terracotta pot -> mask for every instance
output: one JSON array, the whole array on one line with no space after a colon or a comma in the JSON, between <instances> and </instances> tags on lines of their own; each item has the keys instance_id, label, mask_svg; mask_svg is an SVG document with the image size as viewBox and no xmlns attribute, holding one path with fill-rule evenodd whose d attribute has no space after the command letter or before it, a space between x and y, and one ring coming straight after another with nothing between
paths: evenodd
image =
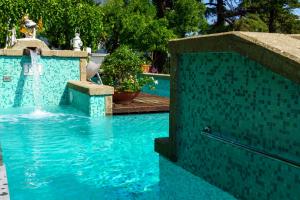
<instances>
[{"instance_id":1,"label":"terracotta pot","mask_svg":"<svg viewBox=\"0 0 300 200\"><path fill-rule=\"evenodd\" d=\"M145 64L141 66L143 73L149 73L151 66L152 65L149 65Z\"/></svg>"},{"instance_id":2,"label":"terracotta pot","mask_svg":"<svg viewBox=\"0 0 300 200\"><path fill-rule=\"evenodd\" d=\"M130 104L133 100L135 98L139 95L140 91L136 91L138 92L115 92L113 95L113 102L117 104Z\"/></svg>"}]
</instances>

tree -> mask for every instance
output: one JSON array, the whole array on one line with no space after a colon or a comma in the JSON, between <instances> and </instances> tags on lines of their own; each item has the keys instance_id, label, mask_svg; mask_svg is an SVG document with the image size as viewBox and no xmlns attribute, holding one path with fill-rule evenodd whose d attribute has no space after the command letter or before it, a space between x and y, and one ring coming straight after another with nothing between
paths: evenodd
<instances>
[{"instance_id":1,"label":"tree","mask_svg":"<svg viewBox=\"0 0 300 200\"><path fill-rule=\"evenodd\" d=\"M209 0L209 2L204 4L207 6L206 12L206 16L210 18L211 17L215 17L216 19L211 28L211 32L221 32L226 31L232 27L236 19L247 14L243 7L241 7L242 0Z\"/></svg>"},{"instance_id":2,"label":"tree","mask_svg":"<svg viewBox=\"0 0 300 200\"><path fill-rule=\"evenodd\" d=\"M249 14L245 16L243 16L234 22L233 27L234 30L237 31L242 31L259 32L267 32L268 30L268 26L262 20L258 15L254 14Z\"/></svg>"},{"instance_id":3,"label":"tree","mask_svg":"<svg viewBox=\"0 0 300 200\"><path fill-rule=\"evenodd\" d=\"M105 4L103 5L104 17L104 25L103 40L107 49L110 53L115 51L120 45L126 45L138 51L148 52L160 52L167 55L167 45L169 40L175 37L172 30L168 30L168 23L166 19L156 19L156 11L154 6L146 0L133 0L126 2L122 0L110 0ZM156 54L154 53L152 57L153 64L159 68L162 64L158 64L158 60Z\"/></svg>"},{"instance_id":4,"label":"tree","mask_svg":"<svg viewBox=\"0 0 300 200\"><path fill-rule=\"evenodd\" d=\"M56 48L61 48L65 49L70 48L70 41L74 36L75 31L80 31L84 45L92 46L95 49L100 40L100 32L102 32L102 12L99 6L98 6L91 0L66 0L62 1L58 0L45 0L42 4L40 0L0 0L0 45L4 47L7 30L14 25L18 27L20 24L20 20L24 14L29 14L32 20L37 21L42 18L43 19L44 31L40 34L47 38L52 46ZM8 25L9 19L11 19L9 24Z\"/></svg>"},{"instance_id":5,"label":"tree","mask_svg":"<svg viewBox=\"0 0 300 200\"><path fill-rule=\"evenodd\" d=\"M180 37L184 37L186 33L191 32L205 32L207 27L207 22L204 15L205 11L205 7L204 4L200 3L195 0L175 0L173 9L168 12L167 15L168 20L169 18L170 28Z\"/></svg>"},{"instance_id":6,"label":"tree","mask_svg":"<svg viewBox=\"0 0 300 200\"><path fill-rule=\"evenodd\" d=\"M291 33L297 23L297 17L294 13L293 15L293 10L300 7L300 3L296 0L244 0L242 4L242 8L243 7L250 12L256 14L267 24L269 33L270 32L274 32Z\"/></svg>"}]
</instances>

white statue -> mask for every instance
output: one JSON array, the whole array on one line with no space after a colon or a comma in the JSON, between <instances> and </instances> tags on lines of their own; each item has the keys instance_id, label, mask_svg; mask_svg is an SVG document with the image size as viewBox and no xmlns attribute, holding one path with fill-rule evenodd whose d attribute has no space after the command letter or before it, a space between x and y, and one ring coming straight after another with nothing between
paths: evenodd
<instances>
[{"instance_id":1,"label":"white statue","mask_svg":"<svg viewBox=\"0 0 300 200\"><path fill-rule=\"evenodd\" d=\"M75 37L71 40L71 44L73 48L74 51L81 51L81 47L83 46L83 42L81 40L80 35L79 33L75 33Z\"/></svg>"},{"instance_id":2,"label":"white statue","mask_svg":"<svg viewBox=\"0 0 300 200\"><path fill-rule=\"evenodd\" d=\"M6 44L5 48L9 48L15 45L17 41L16 34L16 29L14 28L10 30L9 29L8 34L6 40Z\"/></svg>"}]
</instances>

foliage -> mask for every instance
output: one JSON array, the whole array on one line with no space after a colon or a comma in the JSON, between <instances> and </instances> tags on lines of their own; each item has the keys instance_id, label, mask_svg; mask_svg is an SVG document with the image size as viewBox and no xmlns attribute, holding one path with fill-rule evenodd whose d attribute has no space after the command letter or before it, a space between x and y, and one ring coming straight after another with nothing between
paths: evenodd
<instances>
[{"instance_id":1,"label":"foliage","mask_svg":"<svg viewBox=\"0 0 300 200\"><path fill-rule=\"evenodd\" d=\"M167 28L168 24L168 21L164 18L162 19L154 20L150 21L147 25L141 32L139 36L138 41L139 41L138 46L134 45L135 48L140 49L143 51L147 51L151 52L152 51L156 51L167 52L167 45L170 39L174 38L176 37L172 31Z\"/></svg>"},{"instance_id":2,"label":"foliage","mask_svg":"<svg viewBox=\"0 0 300 200\"><path fill-rule=\"evenodd\" d=\"M121 45L127 45L137 50L142 51L151 51L158 50L167 51L166 46L169 40L175 36L172 31L167 28L168 23L164 20L159 20L155 19L155 7L146 0L131 0L126 3L122 0L110 0L103 6L104 18L104 25L103 40L108 51L112 52Z\"/></svg>"},{"instance_id":3,"label":"foliage","mask_svg":"<svg viewBox=\"0 0 300 200\"><path fill-rule=\"evenodd\" d=\"M263 31L273 32L290 33L295 33L300 32L298 24L297 17L293 12L294 8L299 8L300 6L299 0L230 0L210 0L206 3L207 9L206 13L207 17L215 17L215 20L211 27L210 32L220 32L232 30ZM267 25L267 31L265 28Z\"/></svg>"},{"instance_id":4,"label":"foliage","mask_svg":"<svg viewBox=\"0 0 300 200\"><path fill-rule=\"evenodd\" d=\"M241 4L244 9L251 13L255 14L261 18L264 23L268 26L268 32L274 32L289 33L296 32L297 26L296 27L297 21L297 16L293 13L293 9L300 7L300 4L298 0L273 0L271 4L269 0L244 0L242 4Z\"/></svg>"},{"instance_id":5,"label":"foliage","mask_svg":"<svg viewBox=\"0 0 300 200\"><path fill-rule=\"evenodd\" d=\"M250 14L249 14L235 21L233 26L235 31L242 31L259 32L266 32L268 31L268 27L262 20L258 15Z\"/></svg>"},{"instance_id":6,"label":"foliage","mask_svg":"<svg viewBox=\"0 0 300 200\"><path fill-rule=\"evenodd\" d=\"M109 85L114 87L116 91L123 92L121 91L133 92L140 91L142 87L148 84L152 85L154 82L154 80L148 77L143 77L139 75L142 73L141 65L143 61L140 57L140 55L136 53L127 46L123 45L117 49L110 55L106 56L104 61L101 67L103 69L102 76L104 84Z\"/></svg>"},{"instance_id":7,"label":"foliage","mask_svg":"<svg viewBox=\"0 0 300 200\"><path fill-rule=\"evenodd\" d=\"M42 2L39 0L0 0L0 45L4 46L6 34L9 28L8 23L10 18L10 28L14 25L19 28L20 20L24 14L28 14L32 20L37 21L41 18L43 19L44 29L42 36L47 38L52 46L58 48L70 48L70 41L74 36L75 31L80 31L84 45L93 45L94 50L100 40L100 33L103 29L102 22L102 12L99 6L98 6L91 0L66 0L62 1L58 0L46 0Z\"/></svg>"},{"instance_id":8,"label":"foliage","mask_svg":"<svg viewBox=\"0 0 300 200\"><path fill-rule=\"evenodd\" d=\"M176 34L180 37L184 37L186 33L193 32L197 32L201 31L202 33L206 31L207 26L207 22L204 15L205 11L205 7L204 4L200 3L195 0L175 0L174 3L174 8L170 10L167 14L167 17L170 22L170 28L173 29Z\"/></svg>"}]
</instances>

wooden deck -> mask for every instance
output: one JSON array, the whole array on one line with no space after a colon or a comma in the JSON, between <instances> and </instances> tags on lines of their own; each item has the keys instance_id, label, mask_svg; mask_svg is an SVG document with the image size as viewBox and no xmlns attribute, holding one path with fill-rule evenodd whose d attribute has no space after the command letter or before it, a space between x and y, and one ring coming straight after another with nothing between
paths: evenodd
<instances>
[{"instance_id":1,"label":"wooden deck","mask_svg":"<svg viewBox=\"0 0 300 200\"><path fill-rule=\"evenodd\" d=\"M133 102L127 105L119 104L113 104L113 113L114 115L121 114L132 114L143 113L164 112L169 112L169 102L170 104L169 98L153 95L142 93L140 93L138 97L135 98Z\"/></svg>"}]
</instances>

